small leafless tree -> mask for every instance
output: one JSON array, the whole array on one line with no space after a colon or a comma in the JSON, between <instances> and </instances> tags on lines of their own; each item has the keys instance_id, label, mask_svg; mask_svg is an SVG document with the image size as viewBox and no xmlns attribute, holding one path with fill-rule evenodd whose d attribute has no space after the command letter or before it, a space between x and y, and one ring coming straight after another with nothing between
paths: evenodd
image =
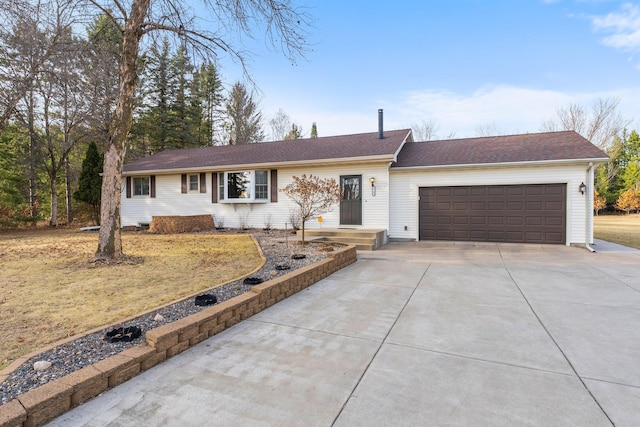
<instances>
[{"instance_id":1,"label":"small leafless tree","mask_svg":"<svg viewBox=\"0 0 640 427\"><path fill-rule=\"evenodd\" d=\"M269 120L269 125L271 129L271 139L274 141L280 141L284 140L291 127L291 121L289 116L283 109L279 109L275 116Z\"/></svg>"},{"instance_id":2,"label":"small leafless tree","mask_svg":"<svg viewBox=\"0 0 640 427\"><path fill-rule=\"evenodd\" d=\"M292 176L293 182L289 184L281 190L286 195L297 205L302 226L302 243L305 244L305 224L308 220L316 217L331 210L333 206L339 203L341 199L341 191L340 187L333 178L320 179L319 177L311 175L307 177L304 173L302 177Z\"/></svg>"},{"instance_id":3,"label":"small leafless tree","mask_svg":"<svg viewBox=\"0 0 640 427\"><path fill-rule=\"evenodd\" d=\"M301 222L300 215L298 210L293 209L289 211L289 216L288 220L291 225L294 232L295 231L299 230L301 226Z\"/></svg>"},{"instance_id":4,"label":"small leafless tree","mask_svg":"<svg viewBox=\"0 0 640 427\"><path fill-rule=\"evenodd\" d=\"M438 139L437 134L439 130L440 126L437 120L433 118L427 120L423 120L419 123L412 124L411 127L414 141L430 141Z\"/></svg>"},{"instance_id":5,"label":"small leafless tree","mask_svg":"<svg viewBox=\"0 0 640 427\"><path fill-rule=\"evenodd\" d=\"M503 132L498 126L495 122L476 126L476 132L477 136L482 137L497 136L503 134Z\"/></svg>"}]
</instances>

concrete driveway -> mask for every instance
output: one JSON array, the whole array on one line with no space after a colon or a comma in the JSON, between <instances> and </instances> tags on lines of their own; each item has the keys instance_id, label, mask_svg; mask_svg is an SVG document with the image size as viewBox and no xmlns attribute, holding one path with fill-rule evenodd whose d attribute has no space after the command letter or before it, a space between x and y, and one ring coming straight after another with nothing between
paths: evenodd
<instances>
[{"instance_id":1,"label":"concrete driveway","mask_svg":"<svg viewBox=\"0 0 640 427\"><path fill-rule=\"evenodd\" d=\"M420 242L387 245L383 250L359 253L358 262L292 297L177 356L55 420L51 426L159 426L275 426L390 426L413 425L490 426L635 426L640 425L640 252L602 243L596 245L597 253L561 246Z\"/></svg>"}]
</instances>

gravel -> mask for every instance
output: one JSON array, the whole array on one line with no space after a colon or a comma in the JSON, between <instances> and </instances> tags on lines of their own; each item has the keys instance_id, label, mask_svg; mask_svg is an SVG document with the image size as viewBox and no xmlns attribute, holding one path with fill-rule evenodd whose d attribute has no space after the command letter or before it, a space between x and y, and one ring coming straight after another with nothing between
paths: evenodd
<instances>
[{"instance_id":1,"label":"gravel","mask_svg":"<svg viewBox=\"0 0 640 427\"><path fill-rule=\"evenodd\" d=\"M134 346L145 344L144 332L165 324L170 323L198 312L206 307L196 306L193 298L188 298L133 319L92 334L86 335L41 353L29 359L10 375L0 386L0 405L8 402L16 397L48 382L100 361ZM327 249L336 245L315 243L307 244L304 248L295 242L287 242L282 231L254 233L266 258L266 263L260 270L249 276L262 279L266 281L325 258ZM249 291L252 286L243 284L243 279L216 288L202 291L201 294L215 294L219 303ZM110 343L104 340L104 335L115 327L139 326L143 333L141 337L130 342L120 342ZM34 370L33 364L38 361L47 361L52 363L51 367L43 371ZM302 259L292 259L292 255L307 255ZM281 269L287 266L291 269Z\"/></svg>"}]
</instances>

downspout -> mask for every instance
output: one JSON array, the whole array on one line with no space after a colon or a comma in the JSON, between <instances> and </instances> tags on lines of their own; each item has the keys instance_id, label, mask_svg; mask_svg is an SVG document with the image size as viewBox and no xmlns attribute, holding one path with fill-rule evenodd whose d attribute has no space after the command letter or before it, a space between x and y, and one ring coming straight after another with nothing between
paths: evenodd
<instances>
[{"instance_id":1,"label":"downspout","mask_svg":"<svg viewBox=\"0 0 640 427\"><path fill-rule=\"evenodd\" d=\"M590 246L593 236L593 215L594 173L594 169L593 164L594 163L590 162L587 171L587 177L586 206L585 237L585 248L591 252L597 252Z\"/></svg>"}]
</instances>

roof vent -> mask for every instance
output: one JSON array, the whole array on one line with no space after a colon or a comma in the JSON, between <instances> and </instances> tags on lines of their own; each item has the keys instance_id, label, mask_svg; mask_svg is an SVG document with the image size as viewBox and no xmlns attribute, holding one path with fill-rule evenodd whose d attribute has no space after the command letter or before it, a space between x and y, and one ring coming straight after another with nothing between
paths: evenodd
<instances>
[{"instance_id":1,"label":"roof vent","mask_svg":"<svg viewBox=\"0 0 640 427\"><path fill-rule=\"evenodd\" d=\"M379 139L383 139L384 138L383 127L383 109L379 109L378 112L378 129Z\"/></svg>"}]
</instances>

